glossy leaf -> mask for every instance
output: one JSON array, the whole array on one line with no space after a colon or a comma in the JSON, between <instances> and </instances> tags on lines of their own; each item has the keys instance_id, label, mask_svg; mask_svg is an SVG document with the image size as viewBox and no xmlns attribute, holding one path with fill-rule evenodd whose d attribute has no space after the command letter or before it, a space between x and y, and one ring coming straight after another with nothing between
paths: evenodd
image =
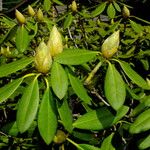
<instances>
[{"instance_id":1,"label":"glossy leaf","mask_svg":"<svg viewBox=\"0 0 150 150\"><path fill-rule=\"evenodd\" d=\"M94 17L95 17L101 14L104 10L106 6L106 2L104 2L98 6L94 11L93 10L91 14L93 18Z\"/></svg>"},{"instance_id":2,"label":"glossy leaf","mask_svg":"<svg viewBox=\"0 0 150 150\"><path fill-rule=\"evenodd\" d=\"M121 76L117 70L116 69L114 65L109 63L109 65L106 73L104 87L105 95L108 101L112 107L116 110L117 110L123 106L125 99L126 95L125 86L124 82Z\"/></svg>"},{"instance_id":3,"label":"glossy leaf","mask_svg":"<svg viewBox=\"0 0 150 150\"><path fill-rule=\"evenodd\" d=\"M57 107L59 114L61 120L65 128L68 132L72 132L73 128L72 124L73 122L72 114L71 109L70 109L66 98L64 98L63 102L61 102L57 101Z\"/></svg>"},{"instance_id":4,"label":"glossy leaf","mask_svg":"<svg viewBox=\"0 0 150 150\"><path fill-rule=\"evenodd\" d=\"M118 12L121 12L121 9L119 5L114 1L113 0L113 4L115 8Z\"/></svg>"},{"instance_id":5,"label":"glossy leaf","mask_svg":"<svg viewBox=\"0 0 150 150\"><path fill-rule=\"evenodd\" d=\"M73 20L73 18L72 14L68 14L67 18L65 20L64 25L64 29L68 28L68 26L69 28Z\"/></svg>"},{"instance_id":6,"label":"glossy leaf","mask_svg":"<svg viewBox=\"0 0 150 150\"><path fill-rule=\"evenodd\" d=\"M38 107L39 101L39 90L37 78L35 78L26 88L20 101L19 101L17 113L17 122L18 130L22 133L24 132L29 128L33 121L36 115Z\"/></svg>"},{"instance_id":7,"label":"glossy leaf","mask_svg":"<svg viewBox=\"0 0 150 150\"><path fill-rule=\"evenodd\" d=\"M144 139L142 140L138 146L140 150L142 149L146 149L150 147L150 135L149 135Z\"/></svg>"},{"instance_id":8,"label":"glossy leaf","mask_svg":"<svg viewBox=\"0 0 150 150\"><path fill-rule=\"evenodd\" d=\"M110 18L114 18L116 14L116 12L114 7L112 3L111 2L108 6L107 10L107 14Z\"/></svg>"},{"instance_id":9,"label":"glossy leaf","mask_svg":"<svg viewBox=\"0 0 150 150\"><path fill-rule=\"evenodd\" d=\"M16 46L19 52L21 52L21 53L25 51L27 48L29 44L29 37L28 32L24 26L23 25L21 26L17 29L16 38Z\"/></svg>"},{"instance_id":10,"label":"glossy leaf","mask_svg":"<svg viewBox=\"0 0 150 150\"><path fill-rule=\"evenodd\" d=\"M85 150L100 150L100 148L87 144L79 144L79 146ZM80 149L79 148L79 150L80 150Z\"/></svg>"},{"instance_id":11,"label":"glossy leaf","mask_svg":"<svg viewBox=\"0 0 150 150\"><path fill-rule=\"evenodd\" d=\"M85 114L80 117L73 123L73 127L86 130L100 130L105 129L111 126L114 119L114 117L111 113L111 112L106 109L106 108L99 108L101 109L93 110Z\"/></svg>"},{"instance_id":12,"label":"glossy leaf","mask_svg":"<svg viewBox=\"0 0 150 150\"><path fill-rule=\"evenodd\" d=\"M0 94L1 92L0 97L0 103L1 103L11 96L19 86L23 80L23 78L18 78L20 79L17 79L5 85L4 87L0 88Z\"/></svg>"},{"instance_id":13,"label":"glossy leaf","mask_svg":"<svg viewBox=\"0 0 150 150\"><path fill-rule=\"evenodd\" d=\"M113 121L114 125L116 123L122 118L126 115L129 110L129 107L125 106L121 106L123 107L119 108L119 110L118 110L116 115L115 116L114 120Z\"/></svg>"},{"instance_id":14,"label":"glossy leaf","mask_svg":"<svg viewBox=\"0 0 150 150\"><path fill-rule=\"evenodd\" d=\"M51 82L52 88L54 92L59 99L62 99L65 95L67 91L68 87L68 80L67 75L65 71L62 66L58 63L57 62L53 62L51 70Z\"/></svg>"},{"instance_id":15,"label":"glossy leaf","mask_svg":"<svg viewBox=\"0 0 150 150\"><path fill-rule=\"evenodd\" d=\"M136 84L140 87L144 89L150 89L150 86L148 86L147 82L138 74L132 69L128 63L121 61L119 61L120 64L123 70L128 77Z\"/></svg>"},{"instance_id":16,"label":"glossy leaf","mask_svg":"<svg viewBox=\"0 0 150 150\"><path fill-rule=\"evenodd\" d=\"M150 129L150 109L146 110L138 116L134 122L133 123L132 125L131 123L130 130L129 128L130 133L135 134L146 131Z\"/></svg>"},{"instance_id":17,"label":"glossy leaf","mask_svg":"<svg viewBox=\"0 0 150 150\"><path fill-rule=\"evenodd\" d=\"M43 96L41 104L39 109L38 120L38 126L40 134L45 142L46 144L50 144L52 141L54 137L57 127L57 117L54 111L52 106L52 102L51 101L53 100L50 95L49 90L49 88L47 88Z\"/></svg>"},{"instance_id":18,"label":"glossy leaf","mask_svg":"<svg viewBox=\"0 0 150 150\"><path fill-rule=\"evenodd\" d=\"M22 69L32 62L33 60L33 58L22 58L22 59L6 64L5 64L1 66L0 67L0 77L3 77L15 72Z\"/></svg>"},{"instance_id":19,"label":"glossy leaf","mask_svg":"<svg viewBox=\"0 0 150 150\"><path fill-rule=\"evenodd\" d=\"M112 141L113 135L114 137L114 133L113 133L106 138L104 140L101 146L101 149L99 150L115 150L115 149L111 143Z\"/></svg>"},{"instance_id":20,"label":"glossy leaf","mask_svg":"<svg viewBox=\"0 0 150 150\"><path fill-rule=\"evenodd\" d=\"M142 27L138 24L135 22L131 20L129 20L130 22L130 24L133 30L137 33L141 33L142 31Z\"/></svg>"},{"instance_id":21,"label":"glossy leaf","mask_svg":"<svg viewBox=\"0 0 150 150\"><path fill-rule=\"evenodd\" d=\"M65 50L61 53L57 55L54 59L54 61L58 62L58 63L70 65L78 65L83 64L93 59L98 53L99 52L86 50L82 49L84 50L80 49L68 49L66 50Z\"/></svg>"},{"instance_id":22,"label":"glossy leaf","mask_svg":"<svg viewBox=\"0 0 150 150\"><path fill-rule=\"evenodd\" d=\"M91 99L88 95L83 85L79 79L74 76L70 73L68 73L68 76L72 87L74 91L81 100L88 104L91 104Z\"/></svg>"}]
</instances>

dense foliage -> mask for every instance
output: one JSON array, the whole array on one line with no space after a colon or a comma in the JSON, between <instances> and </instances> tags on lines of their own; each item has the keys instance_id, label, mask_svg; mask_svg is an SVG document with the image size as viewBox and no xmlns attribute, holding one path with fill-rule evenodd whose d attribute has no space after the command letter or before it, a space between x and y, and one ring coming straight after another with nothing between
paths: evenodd
<instances>
[{"instance_id":1,"label":"dense foliage","mask_svg":"<svg viewBox=\"0 0 150 150\"><path fill-rule=\"evenodd\" d=\"M149 67L150 63L150 22L149 22L131 14L129 10L134 9L123 1L108 0L104 1L88 1L86 4L79 1L72 1L64 2L60 0L37 0L23 10L16 10L14 20L2 13L0 17L0 27L1 32L0 43L1 48L0 53L0 149L27 149L31 150L50 149L68 150L72 149L87 150L107 150L146 149L150 147L150 79Z\"/></svg>"}]
</instances>

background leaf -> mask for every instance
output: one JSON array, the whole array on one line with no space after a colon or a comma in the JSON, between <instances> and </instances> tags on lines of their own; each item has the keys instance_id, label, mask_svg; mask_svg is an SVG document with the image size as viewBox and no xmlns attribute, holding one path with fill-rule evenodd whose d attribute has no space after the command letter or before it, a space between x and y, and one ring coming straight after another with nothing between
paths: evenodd
<instances>
[{"instance_id":1,"label":"background leaf","mask_svg":"<svg viewBox=\"0 0 150 150\"><path fill-rule=\"evenodd\" d=\"M62 99L65 95L67 91L68 87L68 80L67 75L65 71L62 66L58 63L57 62L53 62L51 70L51 80L52 88L54 92L59 99Z\"/></svg>"},{"instance_id":2,"label":"background leaf","mask_svg":"<svg viewBox=\"0 0 150 150\"><path fill-rule=\"evenodd\" d=\"M87 144L79 144L79 146L85 150L100 150L100 148Z\"/></svg>"},{"instance_id":3,"label":"background leaf","mask_svg":"<svg viewBox=\"0 0 150 150\"><path fill-rule=\"evenodd\" d=\"M112 3L110 3L107 8L107 14L110 18L114 18L116 14L115 8L114 7Z\"/></svg>"},{"instance_id":4,"label":"background leaf","mask_svg":"<svg viewBox=\"0 0 150 150\"><path fill-rule=\"evenodd\" d=\"M69 28L73 20L73 18L72 14L68 14L67 18L65 20L64 25L64 29L68 28L68 26Z\"/></svg>"},{"instance_id":5,"label":"background leaf","mask_svg":"<svg viewBox=\"0 0 150 150\"><path fill-rule=\"evenodd\" d=\"M116 110L117 110L122 107L125 100L126 95L125 86L124 82L121 76L117 70L116 70L115 66L110 63L109 64L106 74L105 78L104 87L105 95L108 101L112 107Z\"/></svg>"},{"instance_id":6,"label":"background leaf","mask_svg":"<svg viewBox=\"0 0 150 150\"><path fill-rule=\"evenodd\" d=\"M99 52L86 50L76 49L67 49L65 50L61 53L57 55L54 59L54 61L55 61L62 64L73 65L79 65L87 62L93 59L98 53Z\"/></svg>"},{"instance_id":7,"label":"background leaf","mask_svg":"<svg viewBox=\"0 0 150 150\"><path fill-rule=\"evenodd\" d=\"M33 58L25 58L25 57L21 59L7 64L3 64L5 65L0 66L0 77L3 77L15 72L22 69L32 62L33 60Z\"/></svg>"},{"instance_id":8,"label":"background leaf","mask_svg":"<svg viewBox=\"0 0 150 150\"><path fill-rule=\"evenodd\" d=\"M49 88L47 88L43 96L39 111L38 118L38 126L40 134L44 140L46 144L50 144L52 141L54 137L57 127L57 117L54 111L51 103L52 103L51 101L53 100L51 96L50 97Z\"/></svg>"},{"instance_id":9,"label":"background leaf","mask_svg":"<svg viewBox=\"0 0 150 150\"><path fill-rule=\"evenodd\" d=\"M149 135L141 141L140 142L138 146L140 150L142 149L146 149L150 147L150 135Z\"/></svg>"},{"instance_id":10,"label":"background leaf","mask_svg":"<svg viewBox=\"0 0 150 150\"><path fill-rule=\"evenodd\" d=\"M26 88L20 101L19 101L17 113L17 124L18 128L21 133L25 132L30 126L32 123L36 115L38 107L39 101L39 91L37 78L35 78Z\"/></svg>"},{"instance_id":11,"label":"background leaf","mask_svg":"<svg viewBox=\"0 0 150 150\"><path fill-rule=\"evenodd\" d=\"M4 87L0 88L0 94L1 92L0 97L0 103L1 103L6 100L7 100L7 97L8 99L10 95L11 96L19 86L22 82L23 80L23 78L18 78L20 79L17 79L5 85Z\"/></svg>"}]
</instances>

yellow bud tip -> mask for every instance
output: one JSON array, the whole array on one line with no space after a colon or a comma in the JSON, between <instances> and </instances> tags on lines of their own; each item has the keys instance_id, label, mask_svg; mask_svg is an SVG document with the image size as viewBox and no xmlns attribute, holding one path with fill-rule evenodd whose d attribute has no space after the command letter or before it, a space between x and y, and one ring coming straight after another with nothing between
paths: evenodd
<instances>
[{"instance_id":1,"label":"yellow bud tip","mask_svg":"<svg viewBox=\"0 0 150 150\"><path fill-rule=\"evenodd\" d=\"M72 0L71 8L73 12L76 12L77 10L77 5L75 0L73 2Z\"/></svg>"},{"instance_id":2,"label":"yellow bud tip","mask_svg":"<svg viewBox=\"0 0 150 150\"><path fill-rule=\"evenodd\" d=\"M130 16L130 12L128 8L124 5L122 12L122 14L124 18L128 18Z\"/></svg>"},{"instance_id":3,"label":"yellow bud tip","mask_svg":"<svg viewBox=\"0 0 150 150\"><path fill-rule=\"evenodd\" d=\"M28 6L28 13L32 18L35 14L35 12L33 8L29 5Z\"/></svg>"},{"instance_id":4,"label":"yellow bud tip","mask_svg":"<svg viewBox=\"0 0 150 150\"><path fill-rule=\"evenodd\" d=\"M52 31L51 31L49 39L47 45L49 50L51 54L51 56L55 56L63 51L63 45L61 35L56 27L57 26L53 26Z\"/></svg>"},{"instance_id":5,"label":"yellow bud tip","mask_svg":"<svg viewBox=\"0 0 150 150\"><path fill-rule=\"evenodd\" d=\"M37 18L39 22L42 22L44 17L43 14L42 10L39 8L37 14Z\"/></svg>"},{"instance_id":6,"label":"yellow bud tip","mask_svg":"<svg viewBox=\"0 0 150 150\"><path fill-rule=\"evenodd\" d=\"M20 24L24 24L26 20L22 13L20 13L16 8L15 15L17 20Z\"/></svg>"}]
</instances>

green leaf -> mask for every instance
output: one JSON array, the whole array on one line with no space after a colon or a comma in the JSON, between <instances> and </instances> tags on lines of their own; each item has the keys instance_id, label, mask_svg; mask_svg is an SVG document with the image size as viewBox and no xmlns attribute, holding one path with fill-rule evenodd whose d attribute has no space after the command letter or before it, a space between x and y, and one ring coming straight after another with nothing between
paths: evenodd
<instances>
[{"instance_id":1,"label":"green leaf","mask_svg":"<svg viewBox=\"0 0 150 150\"><path fill-rule=\"evenodd\" d=\"M22 69L32 62L33 60L33 58L22 58L22 59L6 64L5 64L1 66L0 67L0 77L3 77L15 72Z\"/></svg>"},{"instance_id":2,"label":"green leaf","mask_svg":"<svg viewBox=\"0 0 150 150\"><path fill-rule=\"evenodd\" d=\"M107 10L107 14L110 18L114 18L116 14L116 12L114 7L112 3L111 2L108 6Z\"/></svg>"},{"instance_id":3,"label":"green leaf","mask_svg":"<svg viewBox=\"0 0 150 150\"><path fill-rule=\"evenodd\" d=\"M104 2L98 6L94 11L93 10L91 14L93 18L94 17L95 17L101 14L104 10L106 6L106 2Z\"/></svg>"},{"instance_id":4,"label":"green leaf","mask_svg":"<svg viewBox=\"0 0 150 150\"><path fill-rule=\"evenodd\" d=\"M118 12L121 12L121 9L119 5L114 1L113 0L113 4L115 8Z\"/></svg>"},{"instance_id":5,"label":"green leaf","mask_svg":"<svg viewBox=\"0 0 150 150\"><path fill-rule=\"evenodd\" d=\"M74 76L70 73L68 71L68 76L72 87L74 91L81 100L88 104L91 104L91 99L88 95L83 85L79 79Z\"/></svg>"},{"instance_id":6,"label":"green leaf","mask_svg":"<svg viewBox=\"0 0 150 150\"><path fill-rule=\"evenodd\" d=\"M125 86L124 82L121 76L113 64L109 63L108 69L107 70L105 79L104 86L105 95L108 101L112 107L116 110L117 110L123 106L125 99L126 95Z\"/></svg>"},{"instance_id":7,"label":"green leaf","mask_svg":"<svg viewBox=\"0 0 150 150\"><path fill-rule=\"evenodd\" d=\"M38 126L40 134L47 145L51 143L54 137L57 127L57 117L54 111L52 106L52 102L51 101L53 100L50 95L49 88L47 88L43 96L41 104L39 109L38 120Z\"/></svg>"},{"instance_id":8,"label":"green leaf","mask_svg":"<svg viewBox=\"0 0 150 150\"><path fill-rule=\"evenodd\" d=\"M66 130L71 133L73 129L72 123L73 121L72 113L70 109L66 98L64 98L63 102L61 102L57 101L57 107L59 114L61 120Z\"/></svg>"},{"instance_id":9,"label":"green leaf","mask_svg":"<svg viewBox=\"0 0 150 150\"><path fill-rule=\"evenodd\" d=\"M19 52L23 53L27 48L29 44L30 40L29 42L29 37L28 32L24 26L22 25L23 26L19 26L17 30L16 37L16 46Z\"/></svg>"},{"instance_id":10,"label":"green leaf","mask_svg":"<svg viewBox=\"0 0 150 150\"><path fill-rule=\"evenodd\" d=\"M114 133L113 133L106 138L104 140L101 146L101 149L99 150L115 150L115 149L111 143L112 139L114 135Z\"/></svg>"},{"instance_id":11,"label":"green leaf","mask_svg":"<svg viewBox=\"0 0 150 150\"><path fill-rule=\"evenodd\" d=\"M140 150L142 149L146 149L150 147L150 135L147 136L147 137L142 140L138 146Z\"/></svg>"},{"instance_id":12,"label":"green leaf","mask_svg":"<svg viewBox=\"0 0 150 150\"><path fill-rule=\"evenodd\" d=\"M133 30L137 33L141 33L143 29L142 30L142 26L141 26L135 22L131 20L129 20L130 22L130 24Z\"/></svg>"},{"instance_id":13,"label":"green leaf","mask_svg":"<svg viewBox=\"0 0 150 150\"><path fill-rule=\"evenodd\" d=\"M120 64L123 70L128 77L136 84L140 87L144 89L150 89L150 86L148 86L147 82L138 74L131 68L129 64L123 61L119 61Z\"/></svg>"},{"instance_id":14,"label":"green leaf","mask_svg":"<svg viewBox=\"0 0 150 150\"><path fill-rule=\"evenodd\" d=\"M32 123L36 115L39 103L39 89L38 85L37 76L26 88L20 101L19 101L17 113L17 124L18 128L21 133L25 132L30 126Z\"/></svg>"},{"instance_id":15,"label":"green leaf","mask_svg":"<svg viewBox=\"0 0 150 150\"><path fill-rule=\"evenodd\" d=\"M129 107L125 106L121 106L123 107L119 108L119 110L118 110L116 115L115 116L114 120L113 121L114 124L118 122L122 117L124 117L129 110Z\"/></svg>"},{"instance_id":16,"label":"green leaf","mask_svg":"<svg viewBox=\"0 0 150 150\"><path fill-rule=\"evenodd\" d=\"M15 25L5 34L7 35L3 35L5 36L0 40L0 45L3 44L3 43L8 41L14 37L16 33L17 29L17 27L19 26Z\"/></svg>"},{"instance_id":17,"label":"green leaf","mask_svg":"<svg viewBox=\"0 0 150 150\"><path fill-rule=\"evenodd\" d=\"M100 148L87 144L78 144L79 146L85 150L100 150Z\"/></svg>"},{"instance_id":18,"label":"green leaf","mask_svg":"<svg viewBox=\"0 0 150 150\"><path fill-rule=\"evenodd\" d=\"M0 103L1 103L11 96L19 86L23 80L23 78L18 78L20 79L17 79L5 85L4 87L0 88L0 94L1 92L0 97Z\"/></svg>"},{"instance_id":19,"label":"green leaf","mask_svg":"<svg viewBox=\"0 0 150 150\"><path fill-rule=\"evenodd\" d=\"M64 29L68 28L68 26L69 28L73 20L73 18L72 14L68 14L67 18L65 20L64 25Z\"/></svg>"},{"instance_id":20,"label":"green leaf","mask_svg":"<svg viewBox=\"0 0 150 150\"><path fill-rule=\"evenodd\" d=\"M150 109L149 109L145 111L139 115L136 119L132 125L131 123L130 130L129 128L130 133L135 134L146 131L150 129Z\"/></svg>"},{"instance_id":21,"label":"green leaf","mask_svg":"<svg viewBox=\"0 0 150 150\"><path fill-rule=\"evenodd\" d=\"M62 66L58 63L57 62L53 62L51 70L51 80L52 88L54 92L59 99L62 99L65 95L67 91L68 87L68 80L67 75L65 71Z\"/></svg>"},{"instance_id":22,"label":"green leaf","mask_svg":"<svg viewBox=\"0 0 150 150\"><path fill-rule=\"evenodd\" d=\"M78 118L73 124L73 127L86 130L86 129L89 130L101 130L107 128L111 126L114 119L114 117L111 113L110 111L109 111L105 108L99 108L101 109L93 110L91 111Z\"/></svg>"},{"instance_id":23,"label":"green leaf","mask_svg":"<svg viewBox=\"0 0 150 150\"><path fill-rule=\"evenodd\" d=\"M61 0L52 0L53 2L59 5L63 6L65 5L61 2L59 1Z\"/></svg>"},{"instance_id":24,"label":"green leaf","mask_svg":"<svg viewBox=\"0 0 150 150\"><path fill-rule=\"evenodd\" d=\"M80 49L68 49L66 50L65 50L61 53L57 55L54 59L54 61L58 62L58 63L70 65L78 65L83 64L93 59L98 53L99 52L86 50L82 49L84 50Z\"/></svg>"},{"instance_id":25,"label":"green leaf","mask_svg":"<svg viewBox=\"0 0 150 150\"><path fill-rule=\"evenodd\" d=\"M50 9L51 5L51 1L49 0L44 0L44 2L43 7L46 12L48 12Z\"/></svg>"}]
</instances>

